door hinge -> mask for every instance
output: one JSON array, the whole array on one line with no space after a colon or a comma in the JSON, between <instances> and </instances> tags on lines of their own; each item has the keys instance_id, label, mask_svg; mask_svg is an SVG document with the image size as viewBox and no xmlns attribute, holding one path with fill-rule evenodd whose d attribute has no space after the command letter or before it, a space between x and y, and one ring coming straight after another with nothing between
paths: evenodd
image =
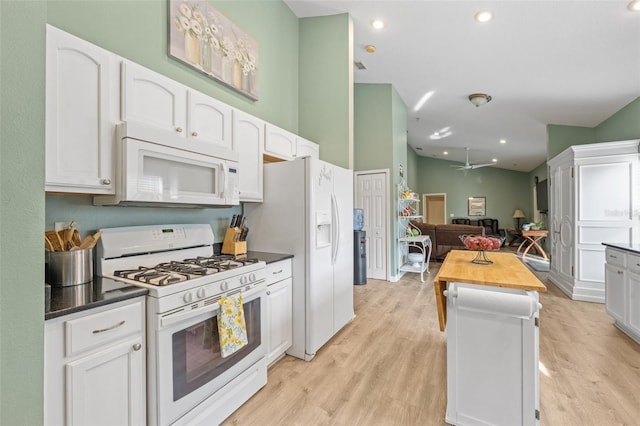
<instances>
[{"instance_id":1,"label":"door hinge","mask_svg":"<svg viewBox=\"0 0 640 426\"><path fill-rule=\"evenodd\" d=\"M572 266L571 269L571 276L574 277L574 266Z\"/></svg>"},{"instance_id":2,"label":"door hinge","mask_svg":"<svg viewBox=\"0 0 640 426\"><path fill-rule=\"evenodd\" d=\"M537 327L539 327L539 319L537 316L534 320L534 325Z\"/></svg>"},{"instance_id":3,"label":"door hinge","mask_svg":"<svg viewBox=\"0 0 640 426\"><path fill-rule=\"evenodd\" d=\"M535 418L536 420L540 420L540 412L537 408L535 411Z\"/></svg>"},{"instance_id":4,"label":"door hinge","mask_svg":"<svg viewBox=\"0 0 640 426\"><path fill-rule=\"evenodd\" d=\"M573 179L574 175L574 169L572 166L571 171L571 176Z\"/></svg>"}]
</instances>

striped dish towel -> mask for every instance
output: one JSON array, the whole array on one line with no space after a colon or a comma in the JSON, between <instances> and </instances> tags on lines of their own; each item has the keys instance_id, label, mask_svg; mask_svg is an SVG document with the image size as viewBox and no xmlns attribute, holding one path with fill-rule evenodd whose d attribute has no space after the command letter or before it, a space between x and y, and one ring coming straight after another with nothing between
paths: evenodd
<instances>
[{"instance_id":1,"label":"striped dish towel","mask_svg":"<svg viewBox=\"0 0 640 426\"><path fill-rule=\"evenodd\" d=\"M241 295L233 295L226 297L222 297L219 302L220 306L220 313L218 316L218 332L220 341L221 355L224 358L234 353L243 347L248 343L244 313Z\"/></svg>"}]
</instances>

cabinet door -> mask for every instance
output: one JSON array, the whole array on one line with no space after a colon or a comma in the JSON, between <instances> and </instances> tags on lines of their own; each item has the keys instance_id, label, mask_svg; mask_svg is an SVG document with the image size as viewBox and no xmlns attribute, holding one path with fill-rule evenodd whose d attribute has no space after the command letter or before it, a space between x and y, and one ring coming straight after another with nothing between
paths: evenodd
<instances>
[{"instance_id":1,"label":"cabinet door","mask_svg":"<svg viewBox=\"0 0 640 426\"><path fill-rule=\"evenodd\" d=\"M296 149L296 158L304 157L309 156L313 158L319 159L319 145L306 139L297 136Z\"/></svg>"},{"instance_id":2,"label":"cabinet door","mask_svg":"<svg viewBox=\"0 0 640 426\"><path fill-rule=\"evenodd\" d=\"M567 280L571 280L573 276L574 254L574 242L573 197L573 187L572 166L569 164L565 164L552 171L551 192L551 229L550 229L552 261L550 267L552 272L559 275Z\"/></svg>"},{"instance_id":3,"label":"cabinet door","mask_svg":"<svg viewBox=\"0 0 640 426\"><path fill-rule=\"evenodd\" d=\"M627 279L627 289L628 293L627 298L627 323L630 329L635 332L637 336L640 336L640 275L636 273L630 273L629 271ZM635 262L639 262L636 259Z\"/></svg>"},{"instance_id":4,"label":"cabinet door","mask_svg":"<svg viewBox=\"0 0 640 426\"><path fill-rule=\"evenodd\" d=\"M267 292L268 337L267 363L270 364L280 357L292 345L292 279L288 278L268 286Z\"/></svg>"},{"instance_id":5,"label":"cabinet door","mask_svg":"<svg viewBox=\"0 0 640 426\"><path fill-rule=\"evenodd\" d=\"M232 115L232 107L196 91L190 90L188 95L189 99L188 108L188 137L216 145L225 148L232 149L231 131Z\"/></svg>"},{"instance_id":6,"label":"cabinet door","mask_svg":"<svg viewBox=\"0 0 640 426\"><path fill-rule=\"evenodd\" d=\"M46 191L81 193L114 194L113 144L115 132L115 124L118 118L118 90L119 82L116 55L51 26L46 27L46 130L45 135L46 157Z\"/></svg>"},{"instance_id":7,"label":"cabinet door","mask_svg":"<svg viewBox=\"0 0 640 426\"><path fill-rule=\"evenodd\" d=\"M238 153L240 157L239 164L239 181L240 201L263 201L263 156L264 134L264 122L252 116L234 109L233 114L233 151Z\"/></svg>"},{"instance_id":8,"label":"cabinet door","mask_svg":"<svg viewBox=\"0 0 640 426\"><path fill-rule=\"evenodd\" d=\"M177 133L182 137L186 137L186 129L187 87L139 65L124 60L122 64L122 120L142 123Z\"/></svg>"},{"instance_id":9,"label":"cabinet door","mask_svg":"<svg viewBox=\"0 0 640 426\"><path fill-rule=\"evenodd\" d=\"M67 425L144 425L146 421L146 393L145 352L141 335L133 339L111 346L107 349L66 364L67 385L65 389L67 410Z\"/></svg>"},{"instance_id":10,"label":"cabinet door","mask_svg":"<svg viewBox=\"0 0 640 426\"><path fill-rule=\"evenodd\" d=\"M625 322L625 306L626 302L625 291L625 272L623 268L614 265L606 264L605 267L605 300L606 310L617 322Z\"/></svg>"},{"instance_id":11,"label":"cabinet door","mask_svg":"<svg viewBox=\"0 0 640 426\"><path fill-rule=\"evenodd\" d=\"M264 153L274 157L286 160L292 160L296 155L297 136L294 134L278 127L267 123L265 127Z\"/></svg>"}]
</instances>

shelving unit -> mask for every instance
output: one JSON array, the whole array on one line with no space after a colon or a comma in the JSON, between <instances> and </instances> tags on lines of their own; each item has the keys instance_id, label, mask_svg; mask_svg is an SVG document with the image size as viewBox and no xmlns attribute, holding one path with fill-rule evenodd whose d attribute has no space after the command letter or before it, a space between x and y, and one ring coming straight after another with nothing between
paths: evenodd
<instances>
[{"instance_id":1,"label":"shelving unit","mask_svg":"<svg viewBox=\"0 0 640 426\"><path fill-rule=\"evenodd\" d=\"M424 282L424 272L428 270L432 247L429 235L422 235L419 229L410 224L410 220L422 220L422 216L419 213L419 200L416 194L411 191L403 184L398 184L398 248L400 263L399 271L406 272L419 273L421 278L421 282ZM413 263L408 261L409 247L415 247L422 255L422 262Z\"/></svg>"}]
</instances>

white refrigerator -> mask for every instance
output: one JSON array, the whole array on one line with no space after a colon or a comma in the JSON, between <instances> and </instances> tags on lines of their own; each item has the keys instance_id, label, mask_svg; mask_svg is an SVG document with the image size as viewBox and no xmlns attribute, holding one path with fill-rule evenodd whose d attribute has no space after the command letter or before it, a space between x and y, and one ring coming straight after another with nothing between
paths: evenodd
<instances>
[{"instance_id":1,"label":"white refrigerator","mask_svg":"<svg viewBox=\"0 0 640 426\"><path fill-rule=\"evenodd\" d=\"M353 297L353 172L323 161L308 157L289 161L264 164L264 202L259 204L245 204L245 212L251 231L247 237L248 250L293 254L293 343L287 354L309 361L326 342L354 318Z\"/></svg>"}]
</instances>

